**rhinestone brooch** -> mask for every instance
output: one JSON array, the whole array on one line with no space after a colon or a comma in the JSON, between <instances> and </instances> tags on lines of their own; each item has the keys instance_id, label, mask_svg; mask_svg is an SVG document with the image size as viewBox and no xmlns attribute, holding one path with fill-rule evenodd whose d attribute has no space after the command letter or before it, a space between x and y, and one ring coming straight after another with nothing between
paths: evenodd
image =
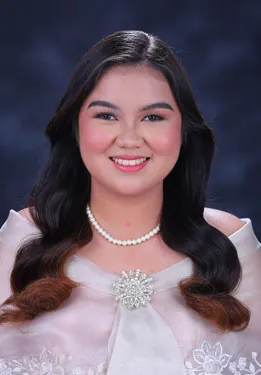
<instances>
[{"instance_id":1,"label":"rhinestone brooch","mask_svg":"<svg viewBox=\"0 0 261 375\"><path fill-rule=\"evenodd\" d=\"M136 270L132 270L128 272L122 270L122 275L113 283L113 287L116 295L116 301L119 302L129 310L133 310L138 308L141 306L146 306L151 299L150 295L154 294L154 290L152 282L153 278L148 276L144 273L140 272L142 271L138 269Z\"/></svg>"}]
</instances>

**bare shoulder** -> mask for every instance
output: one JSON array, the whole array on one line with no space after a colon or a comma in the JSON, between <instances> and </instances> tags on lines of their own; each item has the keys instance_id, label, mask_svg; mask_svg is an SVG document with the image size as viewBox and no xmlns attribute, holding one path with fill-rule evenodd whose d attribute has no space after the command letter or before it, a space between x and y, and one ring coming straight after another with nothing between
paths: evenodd
<instances>
[{"instance_id":1,"label":"bare shoulder","mask_svg":"<svg viewBox=\"0 0 261 375\"><path fill-rule=\"evenodd\" d=\"M242 227L244 226L244 222L242 221L236 216L228 212L211 208L206 207L204 210L204 217L205 219L208 223L209 224L225 234L226 236L230 236Z\"/></svg>"},{"instance_id":2,"label":"bare shoulder","mask_svg":"<svg viewBox=\"0 0 261 375\"><path fill-rule=\"evenodd\" d=\"M33 219L30 213L29 208L25 208L17 212L31 222L34 223Z\"/></svg>"}]
</instances>

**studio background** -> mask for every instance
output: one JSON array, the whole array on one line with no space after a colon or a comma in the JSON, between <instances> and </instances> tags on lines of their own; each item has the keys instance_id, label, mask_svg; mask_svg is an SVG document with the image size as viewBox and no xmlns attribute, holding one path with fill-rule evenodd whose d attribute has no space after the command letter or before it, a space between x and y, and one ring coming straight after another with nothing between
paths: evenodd
<instances>
[{"instance_id":1,"label":"studio background","mask_svg":"<svg viewBox=\"0 0 261 375\"><path fill-rule=\"evenodd\" d=\"M98 40L112 32L123 29L139 29L158 35L173 48L187 71L199 106L204 116L214 131L217 143L217 153L213 163L209 184L207 206L228 211L240 217L251 217L257 235L261 240L261 149L260 145L261 127L260 103L261 99L261 1L240 1L218 0L185 1L163 0L159 2L144 0L101 2L75 1L24 1L2 2L0 14L1 54L0 65L0 122L1 126L0 143L0 225L4 222L10 209L18 210L26 206L27 196L42 165L48 154L49 146L43 135L44 128L54 111L82 54Z\"/></svg>"}]
</instances>

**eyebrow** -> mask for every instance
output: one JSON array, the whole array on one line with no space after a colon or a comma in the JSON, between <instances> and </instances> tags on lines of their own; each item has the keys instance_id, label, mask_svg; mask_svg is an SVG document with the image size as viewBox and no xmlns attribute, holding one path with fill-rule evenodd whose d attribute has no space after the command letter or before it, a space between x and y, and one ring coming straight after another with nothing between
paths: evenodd
<instances>
[{"instance_id":1,"label":"eyebrow","mask_svg":"<svg viewBox=\"0 0 261 375\"><path fill-rule=\"evenodd\" d=\"M119 107L109 102L101 100L98 100L96 101L91 102L88 106L88 108L90 108L94 106L100 106L109 108L117 110L121 109Z\"/></svg>"},{"instance_id":2,"label":"eyebrow","mask_svg":"<svg viewBox=\"0 0 261 375\"><path fill-rule=\"evenodd\" d=\"M150 109L154 109L158 108L163 109L168 109L172 111L174 111L172 106L168 103L163 101L164 102L159 102L150 104L145 106L146 107L141 108L141 111L145 111ZM101 100L97 100L92 102L88 105L88 109L89 108L96 106L100 106L110 108L116 110L120 110L120 107L117 106L109 102Z\"/></svg>"}]
</instances>

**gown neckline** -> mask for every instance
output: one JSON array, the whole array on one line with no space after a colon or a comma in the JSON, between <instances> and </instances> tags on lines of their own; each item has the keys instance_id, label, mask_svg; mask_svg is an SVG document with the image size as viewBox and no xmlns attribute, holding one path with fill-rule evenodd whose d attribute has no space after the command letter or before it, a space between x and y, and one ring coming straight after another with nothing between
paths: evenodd
<instances>
[{"instance_id":1,"label":"gown neckline","mask_svg":"<svg viewBox=\"0 0 261 375\"><path fill-rule=\"evenodd\" d=\"M74 254L69 261L67 270L70 277L76 281L79 281L93 289L99 290L106 293L114 295L112 288L112 285L117 278L121 276L120 273L109 272L90 260L86 257L79 254ZM177 262L157 272L152 272L147 275L153 278L155 294L178 286L179 282L183 279L192 275L193 273L193 262L190 257L185 257ZM228 237L237 248L239 256L244 255L245 247L249 247L247 239L243 244L247 246L242 246L242 242L240 239L246 230L251 230L251 220L247 218L240 219L245 224L231 235Z\"/></svg>"},{"instance_id":2,"label":"gown neckline","mask_svg":"<svg viewBox=\"0 0 261 375\"><path fill-rule=\"evenodd\" d=\"M102 291L109 294L115 294L112 290L112 284L121 274L107 271L86 257L76 253L69 257L65 266L65 270L68 276L74 280L92 288ZM193 272L193 261L188 256L159 271L146 274L154 279L154 283L155 293L172 288L177 286L181 279L191 276ZM231 235L228 237L237 248L240 257L246 251L247 243L245 242L243 247L241 250L241 239L245 231L253 231L251 221L249 218L240 218L244 225ZM21 224L29 226L28 228L35 233L40 233L39 229L29 220L14 210L10 210L10 215L17 219L19 219ZM248 237L251 241L251 236Z\"/></svg>"}]
</instances>

